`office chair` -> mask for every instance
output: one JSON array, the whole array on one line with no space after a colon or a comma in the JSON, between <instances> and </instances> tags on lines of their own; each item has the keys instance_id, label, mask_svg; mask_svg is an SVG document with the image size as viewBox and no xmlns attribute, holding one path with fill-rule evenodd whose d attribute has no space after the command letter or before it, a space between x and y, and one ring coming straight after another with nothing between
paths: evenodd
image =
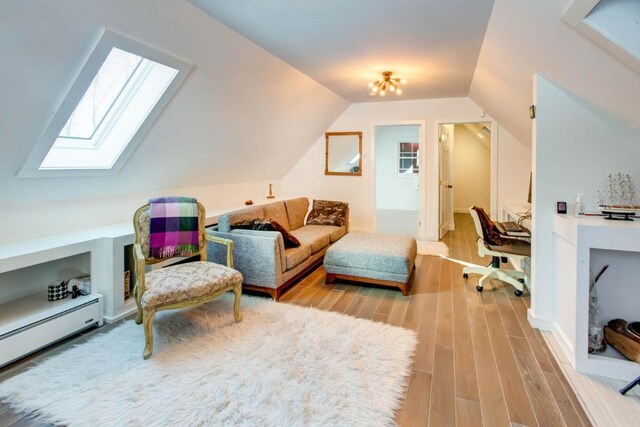
<instances>
[{"instance_id":1,"label":"office chair","mask_svg":"<svg viewBox=\"0 0 640 427\"><path fill-rule=\"evenodd\" d=\"M493 225L482 209L474 206L469 209L471 215L475 226L477 236L476 238L479 256L492 256L492 263L485 267L479 266L468 266L463 269L463 276L466 280L469 274L479 274L483 275L475 289L479 292L482 292L485 284L490 282L494 278L510 284L516 288L514 295L521 296L525 288L526 275L522 272L514 270L506 270L500 268L500 264L501 258L512 257L519 259L530 258L531 254L531 247L529 242L518 239L506 239L498 244L490 244L491 239L487 235L483 228L479 215L484 215L486 221L489 226Z\"/></svg>"}]
</instances>

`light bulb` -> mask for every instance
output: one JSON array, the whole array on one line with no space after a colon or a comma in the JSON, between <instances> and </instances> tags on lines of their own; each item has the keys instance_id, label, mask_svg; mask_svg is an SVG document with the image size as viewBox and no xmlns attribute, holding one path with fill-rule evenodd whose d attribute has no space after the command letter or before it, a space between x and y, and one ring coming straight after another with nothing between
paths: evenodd
<instances>
[{"instance_id":1,"label":"light bulb","mask_svg":"<svg viewBox=\"0 0 640 427\"><path fill-rule=\"evenodd\" d=\"M369 88L372 88L374 84L373 82L369 82L368 85Z\"/></svg>"},{"instance_id":2,"label":"light bulb","mask_svg":"<svg viewBox=\"0 0 640 427\"><path fill-rule=\"evenodd\" d=\"M372 92L374 93L378 92L378 89L380 89L376 86L372 88Z\"/></svg>"},{"instance_id":3,"label":"light bulb","mask_svg":"<svg viewBox=\"0 0 640 427\"><path fill-rule=\"evenodd\" d=\"M407 82L407 80L403 78L404 79L402 79L399 81L403 84L406 84Z\"/></svg>"},{"instance_id":4,"label":"light bulb","mask_svg":"<svg viewBox=\"0 0 640 427\"><path fill-rule=\"evenodd\" d=\"M395 85L390 85L389 90L392 92L394 92L396 89Z\"/></svg>"},{"instance_id":5,"label":"light bulb","mask_svg":"<svg viewBox=\"0 0 640 427\"><path fill-rule=\"evenodd\" d=\"M385 96L385 91L383 90L380 91L380 96Z\"/></svg>"},{"instance_id":6,"label":"light bulb","mask_svg":"<svg viewBox=\"0 0 640 427\"><path fill-rule=\"evenodd\" d=\"M398 88L396 91L397 96L398 95L402 94L402 90Z\"/></svg>"}]
</instances>

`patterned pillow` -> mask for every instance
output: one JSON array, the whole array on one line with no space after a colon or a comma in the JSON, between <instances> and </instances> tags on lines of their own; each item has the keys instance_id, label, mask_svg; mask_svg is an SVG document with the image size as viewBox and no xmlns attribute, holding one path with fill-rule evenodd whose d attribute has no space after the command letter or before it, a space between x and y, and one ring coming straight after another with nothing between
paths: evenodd
<instances>
[{"instance_id":1,"label":"patterned pillow","mask_svg":"<svg viewBox=\"0 0 640 427\"><path fill-rule=\"evenodd\" d=\"M291 234L281 225L277 222L269 219L256 219L252 220L248 220L239 222L231 225L231 229L244 229L262 231L276 231L281 233L283 237L285 248L299 247L301 244L297 238Z\"/></svg>"},{"instance_id":2,"label":"patterned pillow","mask_svg":"<svg viewBox=\"0 0 640 427\"><path fill-rule=\"evenodd\" d=\"M313 207L306 220L306 224L311 225L331 225L340 227L345 224L348 208L348 204L343 202L319 200L313 200Z\"/></svg>"}]
</instances>

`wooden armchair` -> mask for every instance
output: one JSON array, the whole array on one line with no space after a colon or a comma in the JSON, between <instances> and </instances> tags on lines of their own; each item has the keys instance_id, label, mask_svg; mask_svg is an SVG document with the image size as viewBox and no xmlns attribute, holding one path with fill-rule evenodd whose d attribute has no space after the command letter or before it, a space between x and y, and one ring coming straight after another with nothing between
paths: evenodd
<instances>
[{"instance_id":1,"label":"wooden armchair","mask_svg":"<svg viewBox=\"0 0 640 427\"><path fill-rule=\"evenodd\" d=\"M150 204L144 205L135 212L134 217L135 238L134 251L136 283L134 293L138 311L136 323L143 323L146 341L143 356L146 360L151 356L153 348L153 320L156 312L160 310L183 308L208 302L231 290L235 293L234 311L235 321L242 320L239 310L243 278L240 272L233 269L233 240L212 236L205 233L205 211L203 206L198 202L199 232L199 250L190 256L200 255L200 261L179 264L146 272L145 266L167 260L154 258L149 255L150 218ZM207 257L206 245L207 240L227 246L227 266L205 261Z\"/></svg>"}]
</instances>

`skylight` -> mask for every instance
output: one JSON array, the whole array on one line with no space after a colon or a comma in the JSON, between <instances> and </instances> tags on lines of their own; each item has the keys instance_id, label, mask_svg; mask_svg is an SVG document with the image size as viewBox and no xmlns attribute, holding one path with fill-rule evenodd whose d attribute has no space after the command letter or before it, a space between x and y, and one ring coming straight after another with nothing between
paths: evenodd
<instances>
[{"instance_id":1,"label":"skylight","mask_svg":"<svg viewBox=\"0 0 640 427\"><path fill-rule=\"evenodd\" d=\"M19 176L42 176L97 175L105 173L115 173L126 159L125 152L130 153L149 128L164 106L186 76L190 65L109 31L105 32L71 88L20 171Z\"/></svg>"},{"instance_id":2,"label":"skylight","mask_svg":"<svg viewBox=\"0 0 640 427\"><path fill-rule=\"evenodd\" d=\"M562 16L566 22L636 71L640 74L640 2L636 0L574 0Z\"/></svg>"}]
</instances>

